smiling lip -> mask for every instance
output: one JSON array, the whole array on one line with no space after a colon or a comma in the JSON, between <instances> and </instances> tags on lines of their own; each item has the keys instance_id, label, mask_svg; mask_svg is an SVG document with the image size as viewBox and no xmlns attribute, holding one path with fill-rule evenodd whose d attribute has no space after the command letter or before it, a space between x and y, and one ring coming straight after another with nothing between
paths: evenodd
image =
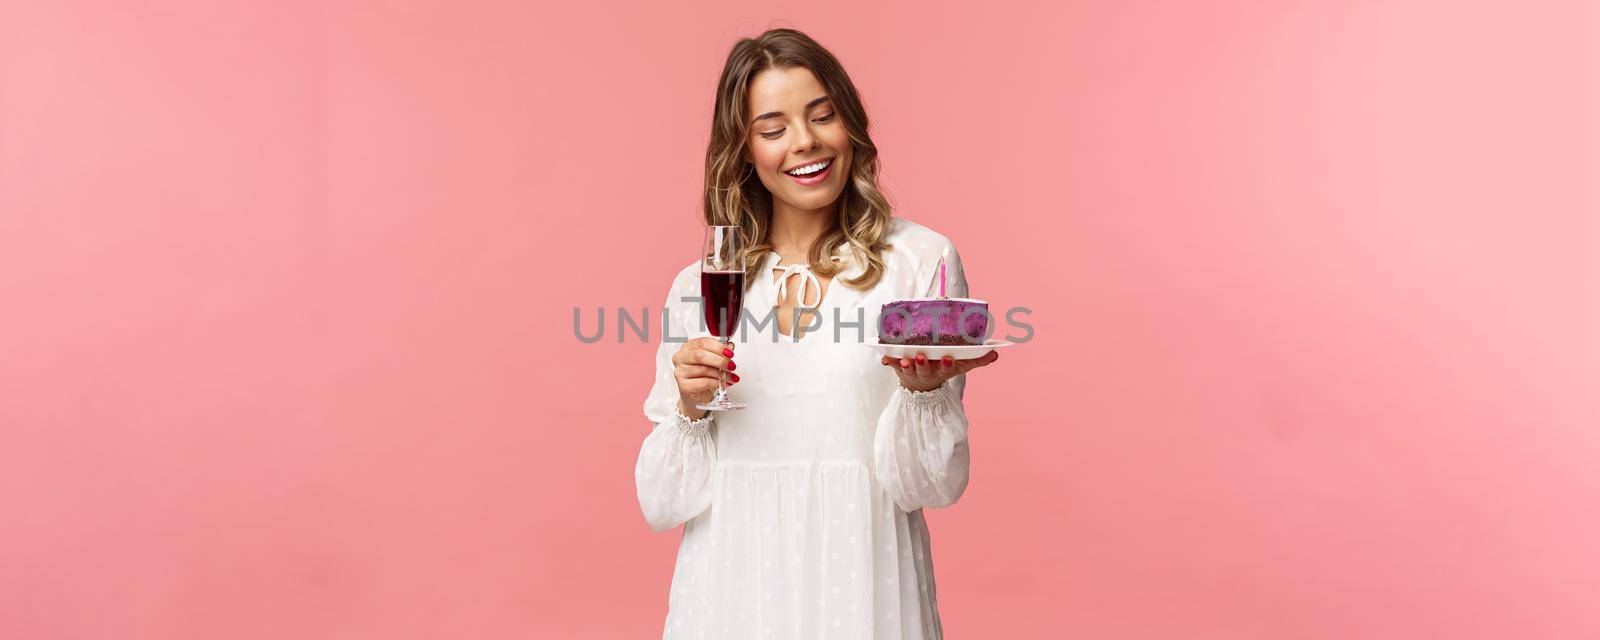
<instances>
[{"instance_id":1,"label":"smiling lip","mask_svg":"<svg viewBox=\"0 0 1600 640\"><path fill-rule=\"evenodd\" d=\"M828 161L828 166L817 172L804 176L795 176L786 172L783 173L792 180L803 186L813 186L819 184L824 181L831 172L836 158L828 158L810 161L797 166L797 168L824 161Z\"/></svg>"}]
</instances>

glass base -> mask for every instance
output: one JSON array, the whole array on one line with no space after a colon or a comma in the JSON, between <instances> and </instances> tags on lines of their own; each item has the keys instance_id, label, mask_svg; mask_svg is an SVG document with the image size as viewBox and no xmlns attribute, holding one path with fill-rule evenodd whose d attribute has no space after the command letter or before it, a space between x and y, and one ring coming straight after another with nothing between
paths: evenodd
<instances>
[{"instance_id":1,"label":"glass base","mask_svg":"<svg viewBox=\"0 0 1600 640\"><path fill-rule=\"evenodd\" d=\"M721 399L715 399L710 402L696 405L696 408L707 411L733 411L742 410L747 408L747 404L736 402L723 398Z\"/></svg>"},{"instance_id":2,"label":"glass base","mask_svg":"<svg viewBox=\"0 0 1600 640\"><path fill-rule=\"evenodd\" d=\"M707 411L731 411L742 410L748 407L746 404L733 401L729 399L725 387L718 389L711 400L707 403L697 404L696 408Z\"/></svg>"}]
</instances>

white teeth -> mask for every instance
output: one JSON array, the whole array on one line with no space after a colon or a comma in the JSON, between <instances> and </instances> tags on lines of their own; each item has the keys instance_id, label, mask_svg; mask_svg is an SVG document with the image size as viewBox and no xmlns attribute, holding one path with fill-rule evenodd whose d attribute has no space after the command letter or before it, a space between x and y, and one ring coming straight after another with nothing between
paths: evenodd
<instances>
[{"instance_id":1,"label":"white teeth","mask_svg":"<svg viewBox=\"0 0 1600 640\"><path fill-rule=\"evenodd\" d=\"M825 168L830 164L831 160L827 160L804 166L787 172L788 174L796 176L802 176L815 173Z\"/></svg>"}]
</instances>

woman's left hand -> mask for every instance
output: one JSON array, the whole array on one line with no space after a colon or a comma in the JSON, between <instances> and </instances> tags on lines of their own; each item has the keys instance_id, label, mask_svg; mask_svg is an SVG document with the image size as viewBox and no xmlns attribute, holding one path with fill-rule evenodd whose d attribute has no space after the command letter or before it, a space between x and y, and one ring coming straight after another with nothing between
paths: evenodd
<instances>
[{"instance_id":1,"label":"woman's left hand","mask_svg":"<svg viewBox=\"0 0 1600 640\"><path fill-rule=\"evenodd\" d=\"M998 351L992 351L978 358L965 360L955 360L948 356L939 361L930 361L920 354L912 358L896 358L883 355L881 363L894 369L900 380L900 385L911 391L929 391L939 387L945 380L979 367L988 365L996 361L999 356Z\"/></svg>"}]
</instances>

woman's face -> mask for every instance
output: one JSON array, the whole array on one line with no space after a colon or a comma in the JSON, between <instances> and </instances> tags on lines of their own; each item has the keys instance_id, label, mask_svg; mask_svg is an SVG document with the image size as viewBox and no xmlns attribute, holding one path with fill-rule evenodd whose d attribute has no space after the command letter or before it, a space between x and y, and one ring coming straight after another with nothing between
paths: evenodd
<instances>
[{"instance_id":1,"label":"woman's face","mask_svg":"<svg viewBox=\"0 0 1600 640\"><path fill-rule=\"evenodd\" d=\"M811 211L823 209L833 204L842 192L849 175L853 149L844 126L824 89L810 70L802 67L770 68L759 73L753 78L749 88L748 105L752 119L746 160L752 163L760 180L773 195L775 208L780 202L796 209Z\"/></svg>"}]
</instances>

